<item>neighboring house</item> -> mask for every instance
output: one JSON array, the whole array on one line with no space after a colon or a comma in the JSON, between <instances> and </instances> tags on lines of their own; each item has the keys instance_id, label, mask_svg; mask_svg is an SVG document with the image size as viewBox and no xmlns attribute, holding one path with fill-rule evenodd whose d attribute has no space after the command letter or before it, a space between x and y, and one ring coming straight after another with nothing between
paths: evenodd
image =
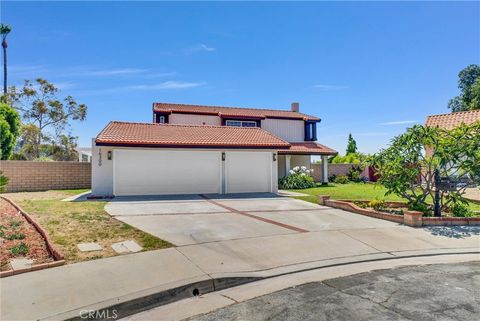
<instances>
[{"instance_id":1,"label":"neighboring house","mask_svg":"<svg viewBox=\"0 0 480 321\"><path fill-rule=\"evenodd\" d=\"M463 124L470 125L480 121L480 110L472 110L474 111L454 112L456 113L440 114L427 116L425 126L430 127L438 127L447 130L451 130ZM426 153L430 155L432 151L427 148Z\"/></svg>"},{"instance_id":2,"label":"neighboring house","mask_svg":"<svg viewBox=\"0 0 480 321\"><path fill-rule=\"evenodd\" d=\"M78 155L78 161L81 162L91 162L92 160L92 148L90 147L79 147L75 149L77 151Z\"/></svg>"},{"instance_id":3,"label":"neighboring house","mask_svg":"<svg viewBox=\"0 0 480 321\"><path fill-rule=\"evenodd\" d=\"M438 127L442 128L446 130L451 130L461 125L462 124L471 125L475 123L480 122L480 110L472 110L474 111L455 112L455 113L432 115L428 116L425 123L425 126L430 127ZM431 150L427 149L426 152L427 154L431 154Z\"/></svg>"},{"instance_id":4,"label":"neighboring house","mask_svg":"<svg viewBox=\"0 0 480 321\"><path fill-rule=\"evenodd\" d=\"M468 111L445 114L431 115L427 117L425 125L429 127L437 126L444 129L449 130L453 129L459 126L463 123L467 125L470 125L480 121L480 110L474 110L472 111Z\"/></svg>"},{"instance_id":5,"label":"neighboring house","mask_svg":"<svg viewBox=\"0 0 480 321\"><path fill-rule=\"evenodd\" d=\"M144 123L110 122L93 141L92 182L92 194L99 195L191 194L259 192L277 192L278 179L288 174L290 169L296 166L310 167L312 154L322 156L324 167L323 173L328 173L327 156L338 154L334 150L317 143L317 125L321 120L316 117L300 113L298 103L293 103L291 111L159 103L153 103L153 124ZM323 175L322 182L328 182L328 175Z\"/></svg>"}]
</instances>

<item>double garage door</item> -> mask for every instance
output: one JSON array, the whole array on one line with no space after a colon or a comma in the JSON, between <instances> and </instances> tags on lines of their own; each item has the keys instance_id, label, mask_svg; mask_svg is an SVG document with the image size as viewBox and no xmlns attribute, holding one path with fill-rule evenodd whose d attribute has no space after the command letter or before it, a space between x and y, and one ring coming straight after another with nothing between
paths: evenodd
<instances>
[{"instance_id":1,"label":"double garage door","mask_svg":"<svg viewBox=\"0 0 480 321\"><path fill-rule=\"evenodd\" d=\"M220 193L273 192L272 153L268 152L233 151L224 153L224 162L222 158L222 151L178 150L153 150L115 149L113 157L113 174L114 196L133 195L195 194Z\"/></svg>"}]
</instances>

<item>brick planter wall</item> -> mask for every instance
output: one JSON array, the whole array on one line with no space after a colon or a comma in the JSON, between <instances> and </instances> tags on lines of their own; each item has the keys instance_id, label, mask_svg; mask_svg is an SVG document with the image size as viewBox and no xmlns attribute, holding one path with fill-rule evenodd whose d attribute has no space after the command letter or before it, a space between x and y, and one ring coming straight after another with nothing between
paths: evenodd
<instances>
[{"instance_id":1,"label":"brick planter wall","mask_svg":"<svg viewBox=\"0 0 480 321\"><path fill-rule=\"evenodd\" d=\"M0 161L0 170L5 176L9 178L9 182L6 188L6 192L34 191L38 191L54 189L68 189L91 188L91 164L79 162L45 162L23 161Z\"/></svg>"},{"instance_id":2,"label":"brick planter wall","mask_svg":"<svg viewBox=\"0 0 480 321\"><path fill-rule=\"evenodd\" d=\"M352 201L342 200L330 200L330 196L319 195L318 200L319 204L367 216L386 220L404 224L412 227L431 226L471 225L480 225L480 217L423 217L423 213L414 211L405 211L404 215L400 215L380 212L372 209L365 209L357 206ZM402 203L396 202L387 202L394 207L398 206Z\"/></svg>"}]
</instances>

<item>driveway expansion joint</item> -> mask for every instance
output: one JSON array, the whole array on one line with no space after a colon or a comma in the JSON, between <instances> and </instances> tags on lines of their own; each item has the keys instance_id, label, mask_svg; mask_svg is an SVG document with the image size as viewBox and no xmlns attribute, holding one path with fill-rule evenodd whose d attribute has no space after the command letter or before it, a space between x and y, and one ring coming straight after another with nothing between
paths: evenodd
<instances>
[{"instance_id":1,"label":"driveway expansion joint","mask_svg":"<svg viewBox=\"0 0 480 321\"><path fill-rule=\"evenodd\" d=\"M225 205L210 198L206 195L202 194L198 195L203 198L212 204L223 208L228 210L232 213L238 214L258 220L288 229L301 233L310 232L307 230L303 229L276 221L250 214L244 211L237 210L231 207Z\"/></svg>"},{"instance_id":2,"label":"driveway expansion joint","mask_svg":"<svg viewBox=\"0 0 480 321\"><path fill-rule=\"evenodd\" d=\"M352 239L361 243L379 252L383 252L380 249L376 248L373 246L359 239L354 237L349 234L344 230L337 230L341 233Z\"/></svg>"}]
</instances>

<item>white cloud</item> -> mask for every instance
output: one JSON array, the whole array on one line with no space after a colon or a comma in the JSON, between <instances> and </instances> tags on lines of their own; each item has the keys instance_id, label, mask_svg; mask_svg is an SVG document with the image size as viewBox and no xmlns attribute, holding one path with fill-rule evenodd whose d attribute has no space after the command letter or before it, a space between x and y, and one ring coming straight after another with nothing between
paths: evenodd
<instances>
[{"instance_id":1,"label":"white cloud","mask_svg":"<svg viewBox=\"0 0 480 321\"><path fill-rule=\"evenodd\" d=\"M202 82L194 82L172 81L166 81L161 83L155 84L150 84L134 85L117 87L100 89L87 90L77 91L75 94L79 96L83 96L102 95L108 94L121 93L131 91L143 91L166 90L176 90L187 89L204 86L206 84Z\"/></svg>"},{"instance_id":2,"label":"white cloud","mask_svg":"<svg viewBox=\"0 0 480 321\"><path fill-rule=\"evenodd\" d=\"M99 76L97 77L106 76L112 76L131 75L145 74L149 71L147 69L129 68L117 68L115 69L89 69L74 71L69 75L74 76Z\"/></svg>"},{"instance_id":3,"label":"white cloud","mask_svg":"<svg viewBox=\"0 0 480 321\"><path fill-rule=\"evenodd\" d=\"M175 89L182 89L198 87L204 85L204 83L196 82L192 82L172 81L166 81L158 84L146 85L137 85L129 86L128 88L132 90L154 90Z\"/></svg>"},{"instance_id":4,"label":"white cloud","mask_svg":"<svg viewBox=\"0 0 480 321\"><path fill-rule=\"evenodd\" d=\"M13 77L28 78L36 78L41 77L45 74L49 72L49 70L43 66L41 65L10 65L12 66L7 66L9 74L9 76Z\"/></svg>"},{"instance_id":5,"label":"white cloud","mask_svg":"<svg viewBox=\"0 0 480 321\"><path fill-rule=\"evenodd\" d=\"M338 90L351 88L348 86L334 85L316 84L318 85L314 85L313 88L325 91L334 90Z\"/></svg>"},{"instance_id":6,"label":"white cloud","mask_svg":"<svg viewBox=\"0 0 480 321\"><path fill-rule=\"evenodd\" d=\"M198 44L198 45L187 48L183 50L184 54L191 54L199 52L211 52L216 51L216 48L208 46L209 45L203 44Z\"/></svg>"},{"instance_id":7,"label":"white cloud","mask_svg":"<svg viewBox=\"0 0 480 321\"><path fill-rule=\"evenodd\" d=\"M54 82L53 84L60 90L64 90L73 88L74 86L75 88L75 84L71 82Z\"/></svg>"},{"instance_id":8,"label":"white cloud","mask_svg":"<svg viewBox=\"0 0 480 321\"><path fill-rule=\"evenodd\" d=\"M201 50L207 51L209 52L214 51L217 49L213 47L208 47L208 46L204 44L200 44L199 46Z\"/></svg>"},{"instance_id":9,"label":"white cloud","mask_svg":"<svg viewBox=\"0 0 480 321\"><path fill-rule=\"evenodd\" d=\"M416 120L403 120L401 121L393 121L380 123L380 125L396 125L411 124L418 123L418 121Z\"/></svg>"}]
</instances>

